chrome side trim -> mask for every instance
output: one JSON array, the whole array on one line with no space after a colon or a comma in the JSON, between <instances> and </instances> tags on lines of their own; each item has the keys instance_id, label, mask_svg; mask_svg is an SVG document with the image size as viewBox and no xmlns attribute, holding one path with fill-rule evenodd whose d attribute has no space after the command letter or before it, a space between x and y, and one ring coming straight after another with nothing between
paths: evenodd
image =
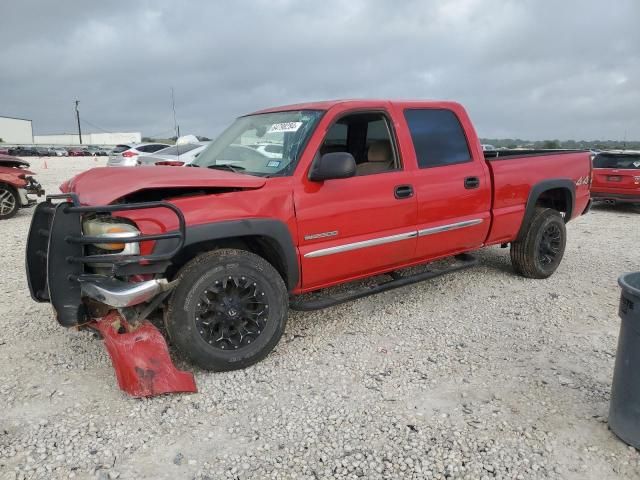
<instances>
[{"instance_id":1,"label":"chrome side trim","mask_svg":"<svg viewBox=\"0 0 640 480\"><path fill-rule=\"evenodd\" d=\"M435 234L443 232L471 226L479 224L483 222L483 219L472 219L474 220L469 220L441 226L424 229L417 231L419 237L424 236Z\"/></svg>"},{"instance_id":2,"label":"chrome side trim","mask_svg":"<svg viewBox=\"0 0 640 480\"><path fill-rule=\"evenodd\" d=\"M305 258L312 258L335 254L379 245L400 241L417 237L417 231L412 231L404 233L383 237L357 242L321 249L309 252L304 255Z\"/></svg>"}]
</instances>

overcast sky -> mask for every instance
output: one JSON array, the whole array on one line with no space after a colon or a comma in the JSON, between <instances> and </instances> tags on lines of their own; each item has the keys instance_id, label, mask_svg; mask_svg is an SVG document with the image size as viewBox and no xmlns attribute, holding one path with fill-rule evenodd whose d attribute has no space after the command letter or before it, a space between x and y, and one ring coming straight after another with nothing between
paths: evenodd
<instances>
[{"instance_id":1,"label":"overcast sky","mask_svg":"<svg viewBox=\"0 0 640 480\"><path fill-rule=\"evenodd\" d=\"M467 107L481 136L538 139L640 139L640 0L577 1L514 0L372 1L201 1L183 2L163 0L129 1L5 0L0 8L0 114L32 119L35 134L75 131L73 100L79 100L86 131L141 131L146 135L173 135L170 87L174 86L178 121L182 133L215 136L236 116L269 106L312 100L339 98L406 98L458 100Z\"/></svg>"}]
</instances>

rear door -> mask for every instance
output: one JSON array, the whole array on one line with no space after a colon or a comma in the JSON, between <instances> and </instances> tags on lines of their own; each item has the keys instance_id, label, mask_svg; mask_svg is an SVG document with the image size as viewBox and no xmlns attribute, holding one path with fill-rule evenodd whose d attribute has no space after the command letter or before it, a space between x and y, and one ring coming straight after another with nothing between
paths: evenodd
<instances>
[{"instance_id":1,"label":"rear door","mask_svg":"<svg viewBox=\"0 0 640 480\"><path fill-rule=\"evenodd\" d=\"M417 209L416 199L411 186L412 181L398 153L397 142L387 104L381 102L380 107L354 112L336 111L326 114L330 122L317 154L345 151L353 155L358 165L358 176L312 183L305 174L294 193L295 208L298 227L298 241L302 267L302 286L304 290L310 290L392 269L410 261L414 256L416 240L415 226Z\"/></svg>"},{"instance_id":2,"label":"rear door","mask_svg":"<svg viewBox=\"0 0 640 480\"><path fill-rule=\"evenodd\" d=\"M418 234L416 256L419 260L445 256L482 246L490 230L491 186L490 175L472 126L462 107L456 111L449 108L427 108L407 105L397 107L400 111L397 116L407 125L402 130L409 134L403 143L403 156L411 158L418 167L411 177L416 190L418 211L417 228Z\"/></svg>"}]
</instances>

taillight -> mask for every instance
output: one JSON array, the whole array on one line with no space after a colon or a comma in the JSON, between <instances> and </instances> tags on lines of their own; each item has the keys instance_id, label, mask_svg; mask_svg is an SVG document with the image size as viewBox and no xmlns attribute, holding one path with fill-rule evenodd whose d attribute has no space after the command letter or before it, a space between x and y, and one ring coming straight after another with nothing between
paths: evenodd
<instances>
[{"instance_id":1,"label":"taillight","mask_svg":"<svg viewBox=\"0 0 640 480\"><path fill-rule=\"evenodd\" d=\"M155 165L162 166L183 166L184 164L184 162L178 161L159 161L155 163Z\"/></svg>"},{"instance_id":2,"label":"taillight","mask_svg":"<svg viewBox=\"0 0 640 480\"><path fill-rule=\"evenodd\" d=\"M122 153L123 158L124 157L130 157L137 156L137 153L130 150L128 150Z\"/></svg>"}]
</instances>

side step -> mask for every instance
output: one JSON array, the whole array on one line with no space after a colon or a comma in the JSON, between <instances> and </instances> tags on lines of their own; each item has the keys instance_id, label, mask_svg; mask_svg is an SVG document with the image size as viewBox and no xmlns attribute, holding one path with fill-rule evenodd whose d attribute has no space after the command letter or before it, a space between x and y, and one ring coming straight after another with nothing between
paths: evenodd
<instances>
[{"instance_id":1,"label":"side step","mask_svg":"<svg viewBox=\"0 0 640 480\"><path fill-rule=\"evenodd\" d=\"M412 275L404 276L399 275L398 272L391 272L387 275L392 276L392 280L338 294L325 296L317 296L308 300L305 300L293 297L289 305L292 310L303 311L312 311L326 308L350 301L397 288L433 278L448 273L454 272L474 266L478 264L478 260L469 254L462 254L455 256L456 262L444 269L430 270Z\"/></svg>"}]
</instances>

